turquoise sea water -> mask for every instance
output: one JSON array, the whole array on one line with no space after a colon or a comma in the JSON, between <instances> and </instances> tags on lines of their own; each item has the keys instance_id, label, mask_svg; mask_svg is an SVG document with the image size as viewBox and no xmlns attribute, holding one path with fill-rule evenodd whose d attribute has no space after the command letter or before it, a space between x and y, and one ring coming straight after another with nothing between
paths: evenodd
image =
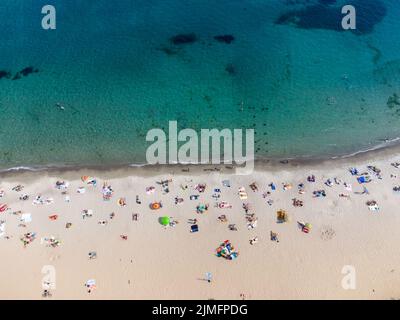
<instances>
[{"instance_id":1,"label":"turquoise sea water","mask_svg":"<svg viewBox=\"0 0 400 320\"><path fill-rule=\"evenodd\" d=\"M94 164L139 164L145 162L145 135L150 128L168 128L168 120L177 120L180 128L255 128L257 158L329 157L344 155L380 145L384 140L400 138L400 0L348 0L344 1L302 0L122 0L118 1L94 0L1 0L0 9L0 167ZM342 4L352 4L358 9L358 32L339 29ZM57 30L46 31L41 28L41 7L48 3L57 8ZM170 38L180 34L195 34L193 43L174 44ZM214 36L231 34L235 39L230 43L215 41ZM24 69L20 78L13 80L16 74ZM64 112L57 107L57 102L65 107Z\"/></svg>"}]
</instances>

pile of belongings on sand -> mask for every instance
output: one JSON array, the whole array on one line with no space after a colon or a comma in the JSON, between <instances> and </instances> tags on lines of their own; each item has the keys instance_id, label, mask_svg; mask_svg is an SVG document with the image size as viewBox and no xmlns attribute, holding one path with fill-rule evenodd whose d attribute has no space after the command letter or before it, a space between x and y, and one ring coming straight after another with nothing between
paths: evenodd
<instances>
[{"instance_id":1,"label":"pile of belongings on sand","mask_svg":"<svg viewBox=\"0 0 400 320\"><path fill-rule=\"evenodd\" d=\"M315 190L317 191L313 191L313 195L315 198L322 197L326 197L326 193L325 190Z\"/></svg>"},{"instance_id":2,"label":"pile of belongings on sand","mask_svg":"<svg viewBox=\"0 0 400 320\"><path fill-rule=\"evenodd\" d=\"M109 185L105 182L102 189L103 199L105 201L109 201L111 198L114 192L114 191L110 185Z\"/></svg>"},{"instance_id":3,"label":"pile of belongings on sand","mask_svg":"<svg viewBox=\"0 0 400 320\"><path fill-rule=\"evenodd\" d=\"M258 219L254 213L250 214L251 213L246 213L247 228L250 229L256 228L257 224Z\"/></svg>"},{"instance_id":4,"label":"pile of belongings on sand","mask_svg":"<svg viewBox=\"0 0 400 320\"><path fill-rule=\"evenodd\" d=\"M374 175L379 179L382 179L381 172L382 171L378 168L374 166L369 165L368 167L367 165L367 169Z\"/></svg>"},{"instance_id":5,"label":"pile of belongings on sand","mask_svg":"<svg viewBox=\"0 0 400 320\"><path fill-rule=\"evenodd\" d=\"M44 198L40 195L38 195L37 197L36 195L34 202L33 200L33 204L37 205L42 204L40 205L46 204L50 204L54 202L53 198Z\"/></svg>"},{"instance_id":6,"label":"pile of belongings on sand","mask_svg":"<svg viewBox=\"0 0 400 320\"><path fill-rule=\"evenodd\" d=\"M303 201L296 198L292 199L293 206L296 207L303 207L304 203Z\"/></svg>"},{"instance_id":7,"label":"pile of belongings on sand","mask_svg":"<svg viewBox=\"0 0 400 320\"><path fill-rule=\"evenodd\" d=\"M24 247L25 247L36 239L36 233L34 232L29 232L25 234L19 239L23 242Z\"/></svg>"},{"instance_id":8,"label":"pile of belongings on sand","mask_svg":"<svg viewBox=\"0 0 400 320\"><path fill-rule=\"evenodd\" d=\"M398 162L393 162L395 163L391 163L391 164L394 168L399 169L400 167L400 163Z\"/></svg>"},{"instance_id":9,"label":"pile of belongings on sand","mask_svg":"<svg viewBox=\"0 0 400 320\"><path fill-rule=\"evenodd\" d=\"M203 193L204 192L206 188L206 184L197 184L195 187L195 191L196 189L199 193Z\"/></svg>"},{"instance_id":10,"label":"pile of belongings on sand","mask_svg":"<svg viewBox=\"0 0 400 320\"><path fill-rule=\"evenodd\" d=\"M200 204L196 207L196 211L198 214L202 214L207 211L208 211L209 205L207 204Z\"/></svg>"},{"instance_id":11,"label":"pile of belongings on sand","mask_svg":"<svg viewBox=\"0 0 400 320\"><path fill-rule=\"evenodd\" d=\"M378 211L379 209L378 203L374 200L370 200L372 201L367 201L366 204L368 207L370 211Z\"/></svg>"},{"instance_id":12,"label":"pile of belongings on sand","mask_svg":"<svg viewBox=\"0 0 400 320\"><path fill-rule=\"evenodd\" d=\"M53 236L48 237L42 238L41 239L41 243L46 245L46 247L52 247L54 248L61 245L61 241Z\"/></svg>"},{"instance_id":13,"label":"pile of belongings on sand","mask_svg":"<svg viewBox=\"0 0 400 320\"><path fill-rule=\"evenodd\" d=\"M82 217L83 219L92 217L93 215L93 210L89 209L84 209L82 212Z\"/></svg>"},{"instance_id":14,"label":"pile of belongings on sand","mask_svg":"<svg viewBox=\"0 0 400 320\"><path fill-rule=\"evenodd\" d=\"M169 193L169 183L172 182L172 179L168 179L170 180L161 180L160 182L156 182L161 185L164 193Z\"/></svg>"},{"instance_id":15,"label":"pile of belongings on sand","mask_svg":"<svg viewBox=\"0 0 400 320\"><path fill-rule=\"evenodd\" d=\"M233 260L237 258L239 254L232 245L229 240L225 240L224 242L220 244L220 245L216 250L217 254L215 254L219 257L222 257L228 260Z\"/></svg>"},{"instance_id":16,"label":"pile of belongings on sand","mask_svg":"<svg viewBox=\"0 0 400 320\"><path fill-rule=\"evenodd\" d=\"M224 201L217 203L217 207L221 209L231 209L232 207L232 205L225 201Z\"/></svg>"},{"instance_id":17,"label":"pile of belongings on sand","mask_svg":"<svg viewBox=\"0 0 400 320\"><path fill-rule=\"evenodd\" d=\"M64 181L57 181L55 187L60 190L66 190L68 188L69 184L68 182Z\"/></svg>"},{"instance_id":18,"label":"pile of belongings on sand","mask_svg":"<svg viewBox=\"0 0 400 320\"><path fill-rule=\"evenodd\" d=\"M256 183L254 181L253 183L249 185L252 191L256 192L257 190L258 192L258 187Z\"/></svg>"},{"instance_id":19,"label":"pile of belongings on sand","mask_svg":"<svg viewBox=\"0 0 400 320\"><path fill-rule=\"evenodd\" d=\"M89 294L93 292L92 291L96 289L96 280L94 279L88 279L90 280L86 281L85 286L87 289L87 291Z\"/></svg>"},{"instance_id":20,"label":"pile of belongings on sand","mask_svg":"<svg viewBox=\"0 0 400 320\"><path fill-rule=\"evenodd\" d=\"M86 183L86 184L95 186L97 185L97 181L94 177L86 176L82 176L81 178L82 182Z\"/></svg>"}]
</instances>

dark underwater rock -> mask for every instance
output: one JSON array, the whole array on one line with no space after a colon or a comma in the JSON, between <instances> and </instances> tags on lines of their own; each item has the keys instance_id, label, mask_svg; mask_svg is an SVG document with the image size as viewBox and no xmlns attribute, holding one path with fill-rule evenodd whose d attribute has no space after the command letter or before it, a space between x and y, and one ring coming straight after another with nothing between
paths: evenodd
<instances>
[{"instance_id":1,"label":"dark underwater rock","mask_svg":"<svg viewBox=\"0 0 400 320\"><path fill-rule=\"evenodd\" d=\"M393 95L388 98L387 105L390 109L392 109L396 107L399 107L400 105L400 98L395 92Z\"/></svg>"},{"instance_id":2,"label":"dark underwater rock","mask_svg":"<svg viewBox=\"0 0 400 320\"><path fill-rule=\"evenodd\" d=\"M12 79L13 80L18 80L22 78L22 77L26 77L31 74L40 72L39 71L39 70L31 66L29 66L17 72Z\"/></svg>"},{"instance_id":3,"label":"dark underwater rock","mask_svg":"<svg viewBox=\"0 0 400 320\"><path fill-rule=\"evenodd\" d=\"M234 75L236 74L236 70L233 64L231 63L230 63L226 65L225 70L229 75Z\"/></svg>"},{"instance_id":4,"label":"dark underwater rock","mask_svg":"<svg viewBox=\"0 0 400 320\"><path fill-rule=\"evenodd\" d=\"M188 33L190 34L180 34L170 38L170 40L174 45L178 45L191 44L197 41L197 37L196 34L192 33Z\"/></svg>"},{"instance_id":5,"label":"dark underwater rock","mask_svg":"<svg viewBox=\"0 0 400 320\"><path fill-rule=\"evenodd\" d=\"M31 66L25 68L18 72L21 74L21 75L25 77L29 75L30 74L34 73L38 73L39 71L39 70Z\"/></svg>"},{"instance_id":6,"label":"dark underwater rock","mask_svg":"<svg viewBox=\"0 0 400 320\"><path fill-rule=\"evenodd\" d=\"M166 46L163 46L156 49L159 50L165 53L166 55L171 56L177 55L179 52L180 51L173 49L175 48L171 48Z\"/></svg>"},{"instance_id":7,"label":"dark underwater rock","mask_svg":"<svg viewBox=\"0 0 400 320\"><path fill-rule=\"evenodd\" d=\"M4 78L9 79L11 77L11 73L7 71L3 70L0 70L0 79Z\"/></svg>"},{"instance_id":8,"label":"dark underwater rock","mask_svg":"<svg viewBox=\"0 0 400 320\"><path fill-rule=\"evenodd\" d=\"M232 43L235 39L235 37L231 35L218 35L220 36L216 36L213 38L219 42L228 44Z\"/></svg>"}]
</instances>

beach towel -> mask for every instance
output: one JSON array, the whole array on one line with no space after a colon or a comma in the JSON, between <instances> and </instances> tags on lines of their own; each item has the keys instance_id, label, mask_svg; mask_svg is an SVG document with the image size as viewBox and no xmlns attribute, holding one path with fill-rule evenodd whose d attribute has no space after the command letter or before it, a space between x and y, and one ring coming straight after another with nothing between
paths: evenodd
<instances>
[{"instance_id":1,"label":"beach towel","mask_svg":"<svg viewBox=\"0 0 400 320\"><path fill-rule=\"evenodd\" d=\"M54 221L58 219L58 215L56 214L52 214L54 215L50 215L49 218L51 221Z\"/></svg>"},{"instance_id":2,"label":"beach towel","mask_svg":"<svg viewBox=\"0 0 400 320\"><path fill-rule=\"evenodd\" d=\"M5 221L0 221L0 238L4 236L5 234L5 228L6 224Z\"/></svg>"},{"instance_id":3,"label":"beach towel","mask_svg":"<svg viewBox=\"0 0 400 320\"><path fill-rule=\"evenodd\" d=\"M83 187L81 187L77 189L77 193L82 194L84 194L86 191L87 190Z\"/></svg>"},{"instance_id":4,"label":"beach towel","mask_svg":"<svg viewBox=\"0 0 400 320\"><path fill-rule=\"evenodd\" d=\"M223 186L227 187L231 187L230 181L229 180L225 180L223 181L222 182Z\"/></svg>"},{"instance_id":5,"label":"beach towel","mask_svg":"<svg viewBox=\"0 0 400 320\"><path fill-rule=\"evenodd\" d=\"M32 221L32 218L30 213L25 213L21 215L20 220L21 222L28 223Z\"/></svg>"}]
</instances>

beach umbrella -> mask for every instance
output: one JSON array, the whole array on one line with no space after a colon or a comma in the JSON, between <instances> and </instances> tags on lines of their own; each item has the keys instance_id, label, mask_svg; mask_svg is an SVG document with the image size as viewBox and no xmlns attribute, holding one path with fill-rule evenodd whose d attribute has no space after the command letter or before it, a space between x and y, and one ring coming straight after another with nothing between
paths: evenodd
<instances>
[{"instance_id":1,"label":"beach umbrella","mask_svg":"<svg viewBox=\"0 0 400 320\"><path fill-rule=\"evenodd\" d=\"M165 217L160 217L159 220L160 224L164 226L168 226L170 223L170 218L167 216L163 216Z\"/></svg>"}]
</instances>

